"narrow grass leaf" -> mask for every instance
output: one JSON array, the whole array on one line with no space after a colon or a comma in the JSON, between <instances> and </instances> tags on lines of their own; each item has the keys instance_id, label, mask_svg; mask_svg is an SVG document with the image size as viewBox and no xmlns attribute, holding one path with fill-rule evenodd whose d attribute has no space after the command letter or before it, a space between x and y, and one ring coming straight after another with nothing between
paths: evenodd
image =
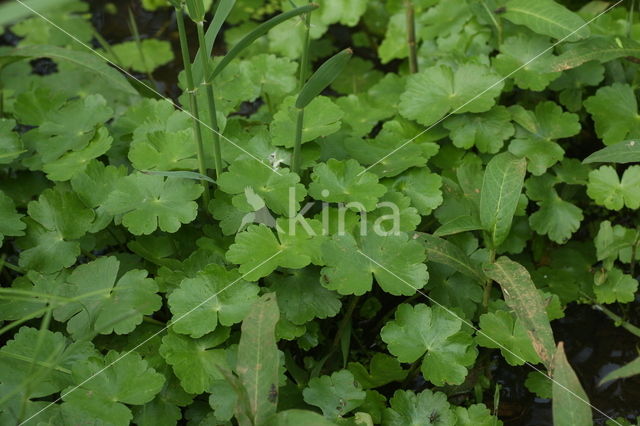
<instances>
[{"instance_id":1,"label":"narrow grass leaf","mask_svg":"<svg viewBox=\"0 0 640 426\"><path fill-rule=\"evenodd\" d=\"M242 39L229 51L213 71L211 76L207 81L211 81L235 58L246 48L259 38L281 23L286 21L292 18L312 11L318 8L318 5L313 3L280 14L261 24Z\"/></svg>"},{"instance_id":2,"label":"narrow grass leaf","mask_svg":"<svg viewBox=\"0 0 640 426\"><path fill-rule=\"evenodd\" d=\"M349 48L343 50L325 62L309 79L302 89L297 99L295 106L300 109L304 108L317 96L332 83L342 72L351 58L353 51Z\"/></svg>"}]
</instances>

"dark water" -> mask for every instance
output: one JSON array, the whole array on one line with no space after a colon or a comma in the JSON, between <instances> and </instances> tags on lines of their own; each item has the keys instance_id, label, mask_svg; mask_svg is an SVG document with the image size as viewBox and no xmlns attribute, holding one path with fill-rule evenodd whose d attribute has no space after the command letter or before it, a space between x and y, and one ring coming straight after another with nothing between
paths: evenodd
<instances>
[{"instance_id":1,"label":"dark water","mask_svg":"<svg viewBox=\"0 0 640 426\"><path fill-rule=\"evenodd\" d=\"M568 358L576 371L593 405L611 417L624 417L633 422L640 414L640 376L597 386L600 379L609 372L637 358L640 339L614 324L608 317L586 305L567 307L565 318L554 321L553 327L557 341L564 341ZM93 24L110 44L133 39L128 24L128 7L133 10L142 37L153 37L170 41L174 48L176 61L153 72L160 92L175 99L180 94L176 82L176 76L182 68L179 51L179 42L171 9L161 9L153 13L143 10L138 1L115 0L111 2L101 0L90 2L93 16ZM519 425L527 426L552 425L551 403L547 400L537 398L523 386L529 370L526 366L516 368L509 366L497 356L497 365L493 371L493 380L502 386L499 414L506 425L514 426ZM108 3L116 4L117 10L115 15L104 12L104 6ZM635 312L630 315L632 322L640 325L640 313L636 303ZM597 424L605 425L606 417L594 410L594 418ZM2 35L1 44L13 44L12 35L8 32ZM345 37L345 27L336 29L339 39ZM486 394L487 405L491 405L492 395ZM194 56L196 48L194 43L191 51ZM195 34L191 33L191 40L195 40ZM216 51L224 47L217 46ZM390 71L386 65L385 71Z\"/></svg>"}]
</instances>

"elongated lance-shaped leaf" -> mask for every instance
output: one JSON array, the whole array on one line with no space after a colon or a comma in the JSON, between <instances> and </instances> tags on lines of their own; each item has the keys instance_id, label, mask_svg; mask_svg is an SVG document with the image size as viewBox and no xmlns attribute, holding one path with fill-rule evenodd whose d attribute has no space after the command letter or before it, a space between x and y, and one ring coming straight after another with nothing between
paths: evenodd
<instances>
[{"instance_id":1,"label":"elongated lance-shaped leaf","mask_svg":"<svg viewBox=\"0 0 640 426\"><path fill-rule=\"evenodd\" d=\"M212 74L208 80L211 81L235 58L246 48L252 44L256 40L267 33L274 27L287 20L305 13L307 13L318 8L317 4L313 3L282 13L261 24L242 39L230 50L212 72Z\"/></svg>"},{"instance_id":2,"label":"elongated lance-shaped leaf","mask_svg":"<svg viewBox=\"0 0 640 426\"><path fill-rule=\"evenodd\" d=\"M39 58L45 57L57 60L62 60L87 69L93 72L111 83L113 87L128 93L137 95L138 93L129 83L125 77L115 69L106 64L103 60L91 53L87 53L80 51L66 49L54 46L42 45L33 45L25 47L9 50L3 54L0 54L0 58L4 57L13 58L26 58L24 57ZM0 59L0 65L4 61Z\"/></svg>"},{"instance_id":3,"label":"elongated lance-shaped leaf","mask_svg":"<svg viewBox=\"0 0 640 426\"><path fill-rule=\"evenodd\" d=\"M503 16L508 20L516 24L525 26L537 33L549 36L558 39L566 39L568 41L575 41L586 38L590 35L590 31L586 23L580 16L553 0L510 0L506 5L506 9Z\"/></svg>"},{"instance_id":4,"label":"elongated lance-shaped leaf","mask_svg":"<svg viewBox=\"0 0 640 426\"><path fill-rule=\"evenodd\" d=\"M499 246L508 236L522 189L526 172L526 159L519 159L510 153L502 153L492 158L485 170L480 200L480 220L483 227L489 234L494 248Z\"/></svg>"},{"instance_id":5,"label":"elongated lance-shaped leaf","mask_svg":"<svg viewBox=\"0 0 640 426\"><path fill-rule=\"evenodd\" d=\"M589 426L593 425L591 406L588 397L581 384L576 374L567 360L563 342L559 342L553 361L552 407L553 415L553 424L556 426Z\"/></svg>"},{"instance_id":6,"label":"elongated lance-shaped leaf","mask_svg":"<svg viewBox=\"0 0 640 426\"><path fill-rule=\"evenodd\" d=\"M217 8L213 18L205 34L206 46L206 57L210 57L216 40L220 30L234 6L237 0L221 0ZM203 77L202 73L201 56L200 48L196 54L193 69L194 81L201 82Z\"/></svg>"},{"instance_id":7,"label":"elongated lance-shaped leaf","mask_svg":"<svg viewBox=\"0 0 640 426\"><path fill-rule=\"evenodd\" d=\"M448 241L429 234L421 233L416 233L420 241L423 242L427 252L427 260L430 261L443 264L448 266L463 274L482 282L486 279L483 272L475 265L471 262L469 258L460 248Z\"/></svg>"},{"instance_id":8,"label":"elongated lance-shaped leaf","mask_svg":"<svg viewBox=\"0 0 640 426\"><path fill-rule=\"evenodd\" d=\"M610 381L633 376L640 375L640 357L639 357L627 364L609 373L600 381L600 385Z\"/></svg>"},{"instance_id":9,"label":"elongated lance-shaped leaf","mask_svg":"<svg viewBox=\"0 0 640 426\"><path fill-rule=\"evenodd\" d=\"M640 140L628 140L626 141L620 142L595 152L588 157L583 162L584 164L602 162L625 164L635 162L640 162Z\"/></svg>"},{"instance_id":10,"label":"elongated lance-shaped leaf","mask_svg":"<svg viewBox=\"0 0 640 426\"><path fill-rule=\"evenodd\" d=\"M295 106L300 109L304 108L327 87L334 82L337 77L341 74L353 54L352 50L348 48L335 55L324 63L309 79L302 89L297 99Z\"/></svg>"},{"instance_id":11,"label":"elongated lance-shaped leaf","mask_svg":"<svg viewBox=\"0 0 640 426\"><path fill-rule=\"evenodd\" d=\"M575 68L587 62L594 60L604 63L616 59L623 57L640 57L640 44L630 39L608 36L597 35L573 44L570 49L544 63L537 64L536 66L540 67L538 72L558 72Z\"/></svg>"},{"instance_id":12,"label":"elongated lance-shaped leaf","mask_svg":"<svg viewBox=\"0 0 640 426\"><path fill-rule=\"evenodd\" d=\"M548 369L550 368L553 354L555 350L555 344L553 334L542 297L532 280L527 270L522 265L503 256L493 263L485 265L483 269L486 275L500 285L507 305L514 310L515 314L525 327L534 348L539 357Z\"/></svg>"},{"instance_id":13,"label":"elongated lance-shaped leaf","mask_svg":"<svg viewBox=\"0 0 640 426\"><path fill-rule=\"evenodd\" d=\"M275 337L275 329L280 314L274 292L263 296L254 305L251 312L244 320L242 324L240 341L238 346L237 373L247 392L251 409L252 425L264 425L267 419L276 413L278 394L278 384L279 354Z\"/></svg>"},{"instance_id":14,"label":"elongated lance-shaped leaf","mask_svg":"<svg viewBox=\"0 0 640 426\"><path fill-rule=\"evenodd\" d=\"M434 233L435 236L440 237L451 235L463 232L479 230L483 229L476 212L475 214L471 215L460 216L449 221L440 226Z\"/></svg>"}]
</instances>

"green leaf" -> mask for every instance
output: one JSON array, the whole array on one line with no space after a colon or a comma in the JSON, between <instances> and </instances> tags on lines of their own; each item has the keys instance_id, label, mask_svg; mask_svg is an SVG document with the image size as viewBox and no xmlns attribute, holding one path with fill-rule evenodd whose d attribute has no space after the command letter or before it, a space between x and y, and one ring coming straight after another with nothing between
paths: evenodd
<instances>
[{"instance_id":1,"label":"green leaf","mask_svg":"<svg viewBox=\"0 0 640 426\"><path fill-rule=\"evenodd\" d=\"M407 371L404 370L397 359L389 355L382 353L375 353L371 358L368 371L361 363L350 362L347 367L349 371L353 374L357 382L362 385L363 389L370 389L380 387L395 381L402 381L407 375Z\"/></svg>"},{"instance_id":2,"label":"green leaf","mask_svg":"<svg viewBox=\"0 0 640 426\"><path fill-rule=\"evenodd\" d=\"M334 426L334 423L326 419L319 414L312 411L297 409L290 409L278 412L276 417L268 424L271 426L296 426L303 425L326 426Z\"/></svg>"},{"instance_id":3,"label":"green leaf","mask_svg":"<svg viewBox=\"0 0 640 426\"><path fill-rule=\"evenodd\" d=\"M300 179L297 174L291 172L287 169L279 169L277 174L265 166L257 164L254 159L246 159L233 162L227 172L223 173L218 180L220 190L230 194L244 194L246 188L250 188L263 199L269 209L281 215L288 215L295 214L299 209L299 203L306 197L304 186L299 183ZM293 211L289 211L292 204Z\"/></svg>"},{"instance_id":4,"label":"green leaf","mask_svg":"<svg viewBox=\"0 0 640 426\"><path fill-rule=\"evenodd\" d=\"M445 384L462 384L468 372L466 367L473 364L476 354L471 336L466 332L462 330L462 321L451 312L439 307L431 308L423 304L413 305L401 304L396 311L395 320L389 322L381 329L381 338L388 346L388 350L397 357L400 362L412 363L424 355L421 370L425 378L437 386L441 386Z\"/></svg>"},{"instance_id":5,"label":"green leaf","mask_svg":"<svg viewBox=\"0 0 640 426\"><path fill-rule=\"evenodd\" d=\"M620 270L616 268L614 268L607 273L605 282L598 285L594 285L593 289L598 303L604 303L604 304L620 302L621 303L626 303L633 302L639 285L638 281L631 275L625 274Z\"/></svg>"},{"instance_id":6,"label":"green leaf","mask_svg":"<svg viewBox=\"0 0 640 426\"><path fill-rule=\"evenodd\" d=\"M390 426L423 425L427 426L438 425L454 425L456 420L452 411L446 395L441 392L434 392L428 389L426 389L416 395L413 391L396 390L393 396L390 400L390 408L386 408L384 412L384 419L383 424Z\"/></svg>"},{"instance_id":7,"label":"green leaf","mask_svg":"<svg viewBox=\"0 0 640 426\"><path fill-rule=\"evenodd\" d=\"M246 48L263 35L267 34L270 30L283 22L295 17L312 11L318 8L318 5L314 4L309 4L304 6L284 12L264 22L254 29L242 39L225 55L223 59L215 68L207 81L211 81L236 57Z\"/></svg>"},{"instance_id":8,"label":"green leaf","mask_svg":"<svg viewBox=\"0 0 640 426\"><path fill-rule=\"evenodd\" d=\"M571 137L579 133L581 128L578 115L564 112L561 107L549 100L538 104L534 111L529 111L518 105L511 107L513 119L519 126L516 132L516 137L509 146L509 151L517 156L528 158L528 170L535 175L540 175L563 158L565 152L554 140Z\"/></svg>"},{"instance_id":9,"label":"green leaf","mask_svg":"<svg viewBox=\"0 0 640 426\"><path fill-rule=\"evenodd\" d=\"M482 230L483 228L480 222L477 211L474 211L472 215L459 216L447 221L440 226L434 233L435 236L440 237L471 231Z\"/></svg>"},{"instance_id":10,"label":"green leaf","mask_svg":"<svg viewBox=\"0 0 640 426\"><path fill-rule=\"evenodd\" d=\"M621 367L608 373L599 383L601 385L607 382L620 379L622 378L626 378L640 374L640 358L636 358L636 359Z\"/></svg>"},{"instance_id":11,"label":"green leaf","mask_svg":"<svg viewBox=\"0 0 640 426\"><path fill-rule=\"evenodd\" d=\"M486 275L500 284L506 303L515 311L516 315L526 328L536 352L542 361L547 367L551 366L555 345L553 334L545 308L544 301L526 269L521 265L505 257L501 257L495 263L484 266L484 270Z\"/></svg>"},{"instance_id":12,"label":"green leaf","mask_svg":"<svg viewBox=\"0 0 640 426\"><path fill-rule=\"evenodd\" d=\"M476 337L478 345L489 348L499 348L504 359L511 365L522 365L528 363L536 364L541 361L534 348L529 334L521 322L514 315L509 312L503 311L498 311L481 315L479 321L479 326L480 330Z\"/></svg>"},{"instance_id":13,"label":"green leaf","mask_svg":"<svg viewBox=\"0 0 640 426\"><path fill-rule=\"evenodd\" d=\"M473 115L468 114L459 116L453 116L444 122L444 127L451 131L450 137L457 148L469 149L475 145L480 152L494 154L500 151L504 143L504 141L512 137L515 131L514 127L511 123L511 115L505 106L497 106L485 113Z\"/></svg>"},{"instance_id":14,"label":"green leaf","mask_svg":"<svg viewBox=\"0 0 640 426\"><path fill-rule=\"evenodd\" d=\"M131 143L128 157L135 168L139 170L166 170L197 169L196 150L196 143L191 129L186 129L178 132L164 132L160 131L147 133L144 137L135 138Z\"/></svg>"},{"instance_id":15,"label":"green leaf","mask_svg":"<svg viewBox=\"0 0 640 426\"><path fill-rule=\"evenodd\" d=\"M136 173L123 178L116 184L116 189L109 195L104 205L109 214L122 215L122 224L134 235L152 234L158 227L165 232L176 233L182 224L190 223L196 218L198 206L195 200L199 197L203 190L202 186L196 183L179 179Z\"/></svg>"},{"instance_id":16,"label":"green leaf","mask_svg":"<svg viewBox=\"0 0 640 426\"><path fill-rule=\"evenodd\" d=\"M457 422L456 425L461 426L502 426L503 422L495 416L491 414L491 410L481 403L479 404L474 404L466 408L459 406L455 407L454 411L457 418Z\"/></svg>"},{"instance_id":17,"label":"green leaf","mask_svg":"<svg viewBox=\"0 0 640 426\"><path fill-rule=\"evenodd\" d=\"M66 49L54 46L40 45L35 45L12 50L0 55L0 57L11 56L25 58L40 58L44 57L59 60L67 61L79 67L85 68L106 80L112 85L112 87L132 95L138 95L138 93L130 84L122 74L108 65L93 53L86 53L81 51Z\"/></svg>"},{"instance_id":18,"label":"green leaf","mask_svg":"<svg viewBox=\"0 0 640 426\"><path fill-rule=\"evenodd\" d=\"M316 97L306 106L305 111L302 132L302 144L333 134L339 130L344 113L330 98L323 96ZM291 96L286 98L281 104L278 111L274 116L274 119L270 126L270 130L273 140L274 145L292 148L294 144L294 136L295 124L297 120L298 109L294 105L295 97Z\"/></svg>"},{"instance_id":19,"label":"green leaf","mask_svg":"<svg viewBox=\"0 0 640 426\"><path fill-rule=\"evenodd\" d=\"M312 263L319 265L324 264L321 257L321 246L325 239L320 222L316 220L308 220L302 219L299 223L295 218L290 219L278 219L277 224L277 236L265 225L251 225L243 232L236 236L235 243L230 246L226 256L228 260L239 265L239 270L248 281L255 281L270 274L278 267L300 269Z\"/></svg>"},{"instance_id":20,"label":"green leaf","mask_svg":"<svg viewBox=\"0 0 640 426\"><path fill-rule=\"evenodd\" d=\"M188 13L192 21L197 22L204 22L205 10L203 0L186 0L186 4Z\"/></svg>"},{"instance_id":21,"label":"green leaf","mask_svg":"<svg viewBox=\"0 0 640 426\"><path fill-rule=\"evenodd\" d=\"M0 27L22 20L33 14L33 12L22 4L15 2L17 3L5 3L0 6ZM65 7L71 3L75 3L75 0L26 0L23 2L33 9L43 14Z\"/></svg>"},{"instance_id":22,"label":"green leaf","mask_svg":"<svg viewBox=\"0 0 640 426\"><path fill-rule=\"evenodd\" d=\"M272 288L277 295L278 304L281 312L291 322L298 325L302 325L316 318L323 319L333 317L340 311L341 303L338 295L320 285L320 276L318 269L305 268L300 270L291 271L291 275L273 275L268 278Z\"/></svg>"},{"instance_id":23,"label":"green leaf","mask_svg":"<svg viewBox=\"0 0 640 426\"><path fill-rule=\"evenodd\" d=\"M184 390L193 394L199 394L208 390L214 381L224 379L218 368L228 368L227 354L225 349L215 348L227 339L230 330L223 328L218 328L215 332L204 336L198 339L194 339L187 336L170 332L162 338L162 343L159 349L160 354L173 369L176 376L180 379L180 383Z\"/></svg>"},{"instance_id":24,"label":"green leaf","mask_svg":"<svg viewBox=\"0 0 640 426\"><path fill-rule=\"evenodd\" d=\"M276 297L272 294L266 294L253 304L250 312L243 321L240 341L238 347L238 354L236 370L239 377L248 393L251 410L251 418L254 424L258 425L263 424L276 413L278 398L279 368L279 351L276 343L275 328L280 316Z\"/></svg>"},{"instance_id":25,"label":"green leaf","mask_svg":"<svg viewBox=\"0 0 640 426\"><path fill-rule=\"evenodd\" d=\"M599 88L595 95L587 99L584 103L585 108L592 116L595 123L596 132L606 145L610 145L618 143L626 139L636 138L640 137L640 122L638 119L638 105L635 93L633 88L627 84L615 83L613 85Z\"/></svg>"},{"instance_id":26,"label":"green leaf","mask_svg":"<svg viewBox=\"0 0 640 426\"><path fill-rule=\"evenodd\" d=\"M0 350L0 357L3 367L0 371L0 380L4 384L14 387L23 386L25 381L33 377L38 377L37 381L31 381L29 396L36 397L42 397L56 393L73 383L70 376L70 372L75 363L80 363L98 354L91 343L86 341L73 342L61 333L47 330L40 330L26 326L20 328L16 334ZM34 346L40 337L42 339L38 351L34 352Z\"/></svg>"},{"instance_id":27,"label":"green leaf","mask_svg":"<svg viewBox=\"0 0 640 426\"><path fill-rule=\"evenodd\" d=\"M621 209L625 206L632 209L636 209L640 207L640 192L637 187L640 187L640 166L635 165L626 169L621 181L616 171L612 166L602 166L598 169L594 170L589 173L589 182L587 186L587 193L598 205L602 205L608 209L617 211Z\"/></svg>"},{"instance_id":28,"label":"green leaf","mask_svg":"<svg viewBox=\"0 0 640 426\"><path fill-rule=\"evenodd\" d=\"M113 115L113 110L108 106L105 98L100 95L90 95L82 99L72 100L63 105L60 109L50 112L37 130L41 137L34 141L35 148L41 156L40 160L46 167L47 163L57 160L69 151L79 151L87 146L95 137L102 123L110 119ZM109 139L109 144L112 143L105 128L97 139Z\"/></svg>"},{"instance_id":29,"label":"green leaf","mask_svg":"<svg viewBox=\"0 0 640 426\"><path fill-rule=\"evenodd\" d=\"M215 184L217 182L209 177L196 172L184 171L163 171L149 170L145 170L141 172L145 173L143 174L155 175L173 178L192 179L190 180L205 181L210 182Z\"/></svg>"},{"instance_id":30,"label":"green leaf","mask_svg":"<svg viewBox=\"0 0 640 426\"><path fill-rule=\"evenodd\" d=\"M540 209L529 216L529 223L532 229L542 235L548 235L549 239L562 245L578 230L583 218L582 210L573 204L561 199L554 187L557 181L548 174L537 177L532 177L527 180L526 185L527 194L530 199L535 200Z\"/></svg>"},{"instance_id":31,"label":"green leaf","mask_svg":"<svg viewBox=\"0 0 640 426\"><path fill-rule=\"evenodd\" d=\"M560 73L556 72L544 72L549 67L548 63L553 57L551 46L552 46L547 37L521 33L517 35L507 38L500 47L500 53L495 58L494 63L495 69L504 76L511 76L519 88L527 90L540 91L544 90L552 81L560 77Z\"/></svg>"},{"instance_id":32,"label":"green leaf","mask_svg":"<svg viewBox=\"0 0 640 426\"><path fill-rule=\"evenodd\" d=\"M0 191L0 247L5 236L22 236L27 225L20 219L24 216L18 213L15 208L15 205L12 199Z\"/></svg>"},{"instance_id":33,"label":"green leaf","mask_svg":"<svg viewBox=\"0 0 640 426\"><path fill-rule=\"evenodd\" d=\"M88 232L95 217L94 212L86 207L74 192L65 192L59 187L42 191L37 201L31 201L28 205L28 214L33 221L28 222L27 236L20 243L26 250L20 253L20 266L46 273L56 272L62 268L71 266L80 252L79 244L69 240L76 240L82 237Z\"/></svg>"},{"instance_id":34,"label":"green leaf","mask_svg":"<svg viewBox=\"0 0 640 426\"><path fill-rule=\"evenodd\" d=\"M554 355L552 369L553 373L552 377L554 381L552 386L553 400L553 419L554 425L563 426L585 426L593 424L591 407L588 396L581 385L579 380L567 359L564 350L563 342L560 342Z\"/></svg>"},{"instance_id":35,"label":"green leaf","mask_svg":"<svg viewBox=\"0 0 640 426\"><path fill-rule=\"evenodd\" d=\"M13 163L12 162L26 151L23 146L17 133L13 132L13 130L16 126L16 121L3 118L0 118L0 165Z\"/></svg>"},{"instance_id":36,"label":"green leaf","mask_svg":"<svg viewBox=\"0 0 640 426\"><path fill-rule=\"evenodd\" d=\"M526 26L534 32L552 37L558 39L570 41L577 41L589 37L590 31L585 21L579 16L553 0L540 0L535 2L531 2L526 0L509 0L506 5L506 11L502 16L506 19L516 24Z\"/></svg>"},{"instance_id":37,"label":"green leaf","mask_svg":"<svg viewBox=\"0 0 640 426\"><path fill-rule=\"evenodd\" d=\"M330 159L325 163L321 163L316 166L311 177L313 182L309 185L309 193L317 200L339 203L345 203L347 208L368 211L374 210L380 197L386 192L385 186L378 183L378 178L373 174L368 172L355 160L340 161L335 159Z\"/></svg>"},{"instance_id":38,"label":"green leaf","mask_svg":"<svg viewBox=\"0 0 640 426\"><path fill-rule=\"evenodd\" d=\"M526 160L518 159L507 152L493 157L486 167L482 187L480 199L480 219L484 228L489 234L494 246L498 246L503 243L509 234L513 217L516 211L526 172Z\"/></svg>"},{"instance_id":39,"label":"green leaf","mask_svg":"<svg viewBox=\"0 0 640 426\"><path fill-rule=\"evenodd\" d=\"M306 108L313 99L314 99L330 85L331 85L342 72L349 61L353 53L352 49L345 49L332 57L321 65L309 79L302 88L296 100L295 107L299 109Z\"/></svg>"},{"instance_id":40,"label":"green leaf","mask_svg":"<svg viewBox=\"0 0 640 426\"><path fill-rule=\"evenodd\" d=\"M128 334L143 321L143 315L150 315L159 309L162 305L160 296L156 294L158 290L154 280L147 277L147 271L132 269L118 277L120 262L114 257L102 257L94 261L79 266L73 271L60 291L61 295L65 297L81 298L78 302L68 303L54 310L54 318L59 321L66 321L69 333L78 339L94 334Z\"/></svg>"},{"instance_id":41,"label":"green leaf","mask_svg":"<svg viewBox=\"0 0 640 426\"><path fill-rule=\"evenodd\" d=\"M77 416L81 417L84 422L93 422L98 421L115 424L128 424L132 417L131 410L124 404L135 405L141 405L151 401L156 394L160 392L165 381L164 376L156 372L139 354L134 352L123 354L110 350L103 359L96 357L77 363L73 366L72 377L80 388L70 388L62 394L63 403L61 408L63 413L68 413L78 421Z\"/></svg>"},{"instance_id":42,"label":"green leaf","mask_svg":"<svg viewBox=\"0 0 640 426\"><path fill-rule=\"evenodd\" d=\"M406 90L401 96L399 108L400 112L404 117L415 120L425 126L430 126L439 121L449 113L456 114L468 112L478 113L488 111L495 105L495 99L502 91L503 83L498 76L485 66L474 64L465 64L454 70L442 65L427 68L409 77Z\"/></svg>"},{"instance_id":43,"label":"green leaf","mask_svg":"<svg viewBox=\"0 0 640 426\"><path fill-rule=\"evenodd\" d=\"M325 418L334 421L338 419L361 405L364 400L366 395L354 378L352 374L347 370L341 370L333 373L331 376L323 376L311 379L308 385L303 391L304 402L319 407L322 411Z\"/></svg>"},{"instance_id":44,"label":"green leaf","mask_svg":"<svg viewBox=\"0 0 640 426\"><path fill-rule=\"evenodd\" d=\"M621 57L636 57L640 56L640 45L633 40L627 38L623 38L605 35L595 35L587 39L572 44L570 48L565 51L561 54L552 58L544 65L549 67L547 71L553 72L569 70L580 66L590 61L608 62Z\"/></svg>"},{"instance_id":45,"label":"green leaf","mask_svg":"<svg viewBox=\"0 0 640 426\"><path fill-rule=\"evenodd\" d=\"M92 160L101 156L107 152L110 148L113 140L110 136L106 128L102 127L98 129L93 138L85 147L80 150L70 152L53 161L46 163L42 169L47 175L48 179L54 181L67 181L71 179L75 176L85 171L86 167Z\"/></svg>"},{"instance_id":46,"label":"green leaf","mask_svg":"<svg viewBox=\"0 0 640 426\"><path fill-rule=\"evenodd\" d=\"M341 294L350 294L361 295L371 290L374 276L376 281L385 292L395 295L413 295L419 289L423 288L428 280L427 266L423 263L425 259L424 249L419 242L409 239L407 235L403 233L386 235L380 235L374 232L369 232L357 242L350 234L335 235L323 245L322 250L324 259L327 265L322 271L321 283L327 288L336 291Z\"/></svg>"},{"instance_id":47,"label":"green leaf","mask_svg":"<svg viewBox=\"0 0 640 426\"><path fill-rule=\"evenodd\" d=\"M418 233L419 238L423 243L426 249L427 255L427 259L431 262L441 263L450 267L461 273L481 282L485 281L484 273L474 264L471 261L461 248L446 240L435 236L424 233Z\"/></svg>"},{"instance_id":48,"label":"green leaf","mask_svg":"<svg viewBox=\"0 0 640 426\"><path fill-rule=\"evenodd\" d=\"M609 259L615 260L619 259L626 263L630 263L632 248L638 239L638 231L618 225L612 226L611 222L607 220L600 223L599 231L594 240L598 261Z\"/></svg>"},{"instance_id":49,"label":"green leaf","mask_svg":"<svg viewBox=\"0 0 640 426\"><path fill-rule=\"evenodd\" d=\"M382 181L393 190L397 191L407 196L411 199L412 205L418 210L419 214L426 216L442 204L443 200L442 185L442 180L441 176L435 173L431 173L427 168L413 168L392 180L388 179Z\"/></svg>"},{"instance_id":50,"label":"green leaf","mask_svg":"<svg viewBox=\"0 0 640 426\"><path fill-rule=\"evenodd\" d=\"M619 142L595 152L582 161L584 164L600 162L624 164L635 162L640 162L640 141L629 140L627 141Z\"/></svg>"},{"instance_id":51,"label":"green leaf","mask_svg":"<svg viewBox=\"0 0 640 426\"><path fill-rule=\"evenodd\" d=\"M233 270L229 271L220 265L212 264L202 271L196 277L183 280L178 288L172 292L168 299L169 306L173 315L173 330L178 333L190 335L195 338L199 338L210 332L214 331L218 325L230 326L242 321L249 311L253 303L257 299L258 287L240 279L240 273Z\"/></svg>"},{"instance_id":52,"label":"green leaf","mask_svg":"<svg viewBox=\"0 0 640 426\"><path fill-rule=\"evenodd\" d=\"M140 45L138 47L138 41L126 41L122 43L115 44L111 46L112 51L116 57L110 57L109 52L105 55L122 67L137 72L143 73L152 72L158 68L169 63L175 59L171 45L168 41L153 39L144 39L139 41Z\"/></svg>"}]
</instances>

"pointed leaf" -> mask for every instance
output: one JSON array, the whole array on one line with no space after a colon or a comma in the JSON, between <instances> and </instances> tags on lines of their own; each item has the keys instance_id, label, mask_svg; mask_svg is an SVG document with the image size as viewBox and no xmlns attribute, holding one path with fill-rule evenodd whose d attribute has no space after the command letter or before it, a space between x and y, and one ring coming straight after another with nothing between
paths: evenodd
<instances>
[{"instance_id":1,"label":"pointed leaf","mask_svg":"<svg viewBox=\"0 0 640 426\"><path fill-rule=\"evenodd\" d=\"M470 260L468 256L457 246L444 239L432 235L421 233L417 233L424 245L427 252L427 260L447 265L459 272L479 281L485 281L484 273L476 267Z\"/></svg>"},{"instance_id":2,"label":"pointed leaf","mask_svg":"<svg viewBox=\"0 0 640 426\"><path fill-rule=\"evenodd\" d=\"M505 257L501 257L495 263L484 266L484 271L487 276L500 284L506 301L507 305L514 310L517 317L523 324L529 335L537 354L546 366L550 367L555 347L553 334L546 311L544 301L526 269L521 265Z\"/></svg>"},{"instance_id":3,"label":"pointed leaf","mask_svg":"<svg viewBox=\"0 0 640 426\"><path fill-rule=\"evenodd\" d=\"M591 426L593 423L590 402L579 380L568 361L565 354L564 349L563 342L560 342L553 360L553 383L552 387L553 401L553 423L557 426Z\"/></svg>"},{"instance_id":4,"label":"pointed leaf","mask_svg":"<svg viewBox=\"0 0 640 426\"><path fill-rule=\"evenodd\" d=\"M270 19L257 27L235 45L225 56L213 71L211 76L207 81L212 81L232 60L240 54L240 52L250 45L256 40L267 33L273 28L283 22L289 19L302 14L310 12L318 8L318 5L312 3L280 14Z\"/></svg>"},{"instance_id":5,"label":"pointed leaf","mask_svg":"<svg viewBox=\"0 0 640 426\"><path fill-rule=\"evenodd\" d=\"M599 384L601 385L607 382L640 374L640 357L627 364L609 373L601 380Z\"/></svg>"},{"instance_id":6,"label":"pointed leaf","mask_svg":"<svg viewBox=\"0 0 640 426\"><path fill-rule=\"evenodd\" d=\"M277 402L278 398L279 356L275 335L275 328L280 316L275 294L271 293L265 295L255 303L250 314L246 317L242 324L242 332L238 348L237 373L248 394L253 424L258 425L265 424L268 419L276 413Z\"/></svg>"},{"instance_id":7,"label":"pointed leaf","mask_svg":"<svg viewBox=\"0 0 640 426\"><path fill-rule=\"evenodd\" d=\"M585 21L579 16L553 0L538 0L534 1L526 0L511 0L506 5L506 11L503 15L505 19L517 24L526 26L534 32L560 39L571 41L575 41L586 38L590 35L590 31L587 27Z\"/></svg>"},{"instance_id":8,"label":"pointed leaf","mask_svg":"<svg viewBox=\"0 0 640 426\"><path fill-rule=\"evenodd\" d=\"M325 89L334 82L334 81L343 71L353 54L352 49L344 49L325 62L309 79L302 89L297 99L295 106L300 109L304 108L317 96Z\"/></svg>"},{"instance_id":9,"label":"pointed leaf","mask_svg":"<svg viewBox=\"0 0 640 426\"><path fill-rule=\"evenodd\" d=\"M494 157L488 164L485 172L480 201L480 219L484 229L488 232L495 247L499 246L508 236L521 192L526 172L526 160L517 158L509 153L504 153Z\"/></svg>"},{"instance_id":10,"label":"pointed leaf","mask_svg":"<svg viewBox=\"0 0 640 426\"><path fill-rule=\"evenodd\" d=\"M640 141L628 140L611 145L592 154L583 161L584 164L590 163L603 162L625 164L635 162L640 162Z\"/></svg>"}]
</instances>

